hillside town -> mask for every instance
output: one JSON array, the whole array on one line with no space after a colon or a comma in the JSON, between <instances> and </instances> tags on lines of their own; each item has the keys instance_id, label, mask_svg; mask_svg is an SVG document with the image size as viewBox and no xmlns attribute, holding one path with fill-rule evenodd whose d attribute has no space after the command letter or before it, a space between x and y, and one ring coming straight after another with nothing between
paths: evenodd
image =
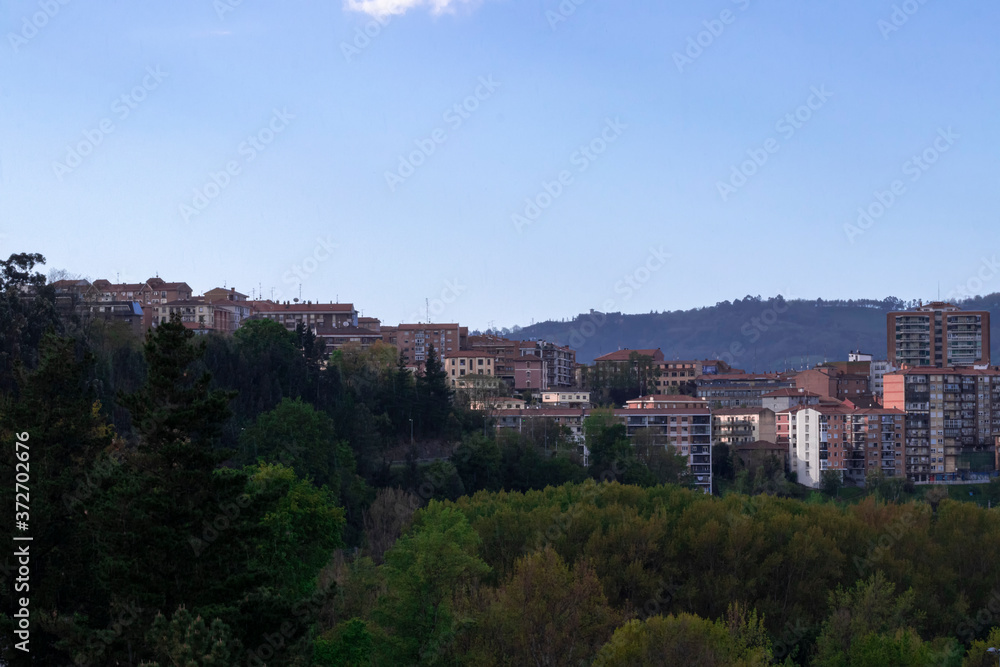
<instances>
[{"instance_id":1,"label":"hillside town","mask_svg":"<svg viewBox=\"0 0 1000 667\"><path fill-rule=\"evenodd\" d=\"M465 395L473 408L486 412L497 429L531 430L535 424L555 424L576 442L583 466L590 455L584 442L584 422L595 409L610 409L632 439L641 435L655 445L670 445L687 460L693 484L711 494L713 486L713 453L723 445L747 463L774 458L801 484L816 488L833 475L843 484L863 485L870 474L934 484L980 482L996 475L1000 424L1000 369L990 363L990 312L965 310L941 301L887 314L885 354L855 351L810 369L773 373L750 373L719 360L670 359L661 349L622 349L598 357L590 364L578 363L574 349L545 340L512 340L493 333L474 333L457 323L402 323L389 327L375 317L362 317L353 303L277 302L253 298L232 288L215 288L197 296L188 284L154 277L142 283L118 284L105 280L60 280L53 283L59 308L82 317L120 322L137 336L175 317L194 333L230 335L252 319L271 319L291 330L309 330L329 354L348 346L392 345L397 349L401 365L420 375L429 356L436 355L454 392Z\"/></svg>"}]
</instances>

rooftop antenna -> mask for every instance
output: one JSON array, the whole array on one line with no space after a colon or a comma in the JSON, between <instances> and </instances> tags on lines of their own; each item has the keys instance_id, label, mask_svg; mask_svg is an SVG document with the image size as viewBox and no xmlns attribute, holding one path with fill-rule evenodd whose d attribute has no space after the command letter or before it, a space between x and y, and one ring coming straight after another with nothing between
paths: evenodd
<instances>
[{"instance_id":1,"label":"rooftop antenna","mask_svg":"<svg viewBox=\"0 0 1000 667\"><path fill-rule=\"evenodd\" d=\"M429 324L431 323L429 311L429 299L425 297L426 317L426 323Z\"/></svg>"},{"instance_id":2,"label":"rooftop antenna","mask_svg":"<svg viewBox=\"0 0 1000 667\"><path fill-rule=\"evenodd\" d=\"M302 286L300 282L299 284L299 300L301 303L302 299Z\"/></svg>"}]
</instances>

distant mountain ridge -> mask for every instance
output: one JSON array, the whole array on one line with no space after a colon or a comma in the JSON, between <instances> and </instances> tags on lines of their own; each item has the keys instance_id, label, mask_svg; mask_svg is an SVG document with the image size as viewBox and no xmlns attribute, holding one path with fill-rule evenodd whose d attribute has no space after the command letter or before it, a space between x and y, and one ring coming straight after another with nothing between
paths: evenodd
<instances>
[{"instance_id":1,"label":"distant mountain ridge","mask_svg":"<svg viewBox=\"0 0 1000 667\"><path fill-rule=\"evenodd\" d=\"M918 304L891 297L880 300L786 300L780 295L766 300L752 296L692 310L641 314L604 313L593 311L566 322L548 321L515 330L507 335L518 340L543 339L574 347L579 363L590 363L598 356L620 349L660 348L667 359L721 359L738 368L758 372L808 368L823 361L844 360L850 351L859 349L879 359L886 359L886 313L908 309ZM1000 317L1000 292L953 303L966 310L988 310L991 314L991 337L993 364L1000 363L1000 338L996 330Z\"/></svg>"}]
</instances>

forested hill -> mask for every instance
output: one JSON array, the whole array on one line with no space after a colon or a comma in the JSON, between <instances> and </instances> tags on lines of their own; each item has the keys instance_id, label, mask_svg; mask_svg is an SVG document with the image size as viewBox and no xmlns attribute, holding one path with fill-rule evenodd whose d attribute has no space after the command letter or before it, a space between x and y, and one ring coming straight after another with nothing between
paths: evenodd
<instances>
[{"instance_id":1,"label":"forested hill","mask_svg":"<svg viewBox=\"0 0 1000 667\"><path fill-rule=\"evenodd\" d=\"M597 356L620 349L660 348L668 359L723 359L737 367L760 372L808 367L825 360L845 360L849 351L859 349L873 354L878 359L886 356L886 313L917 305L892 297L881 300L826 301L822 300L784 300L780 295L774 298L748 297L697 309L644 314L601 313L596 311L582 315L571 321L546 321L516 330L508 335L516 339L543 339L574 347L580 363L590 363ZM1000 292L957 302L967 310L986 309L992 313L992 351L994 360L1000 359L997 326L1000 315Z\"/></svg>"}]
</instances>

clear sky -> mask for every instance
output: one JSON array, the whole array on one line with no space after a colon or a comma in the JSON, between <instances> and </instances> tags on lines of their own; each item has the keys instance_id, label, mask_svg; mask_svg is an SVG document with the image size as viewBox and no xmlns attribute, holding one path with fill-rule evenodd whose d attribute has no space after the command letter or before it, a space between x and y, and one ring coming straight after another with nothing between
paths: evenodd
<instances>
[{"instance_id":1,"label":"clear sky","mask_svg":"<svg viewBox=\"0 0 1000 667\"><path fill-rule=\"evenodd\" d=\"M1000 292L997 192L1000 185L1000 4L983 0L906 0L643 2L620 0L375 0L371 2L227 0L124 1L12 0L0 6L0 252L41 252L50 266L88 277L140 281L153 275L190 284L198 293L223 284L250 293L305 299L350 301L389 325L423 316L430 298L433 319L483 328L572 316L593 309L644 312L696 307L752 294L807 298L929 298L959 291Z\"/></svg>"}]
</instances>

